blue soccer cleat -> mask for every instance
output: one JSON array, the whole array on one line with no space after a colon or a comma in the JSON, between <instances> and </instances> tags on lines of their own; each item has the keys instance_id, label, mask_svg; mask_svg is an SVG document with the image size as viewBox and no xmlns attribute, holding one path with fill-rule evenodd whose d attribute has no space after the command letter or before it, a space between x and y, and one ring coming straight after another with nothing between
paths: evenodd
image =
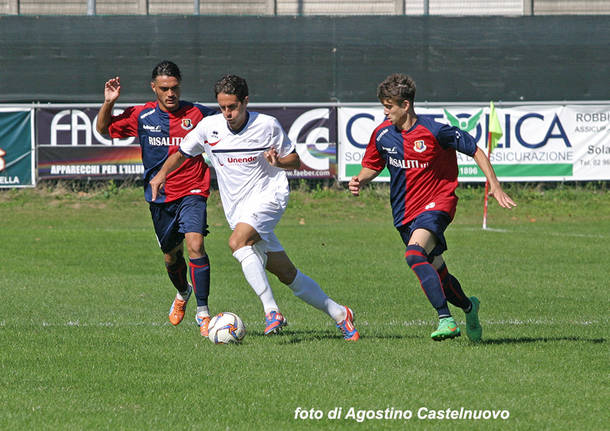
<instances>
[{"instance_id":1,"label":"blue soccer cleat","mask_svg":"<svg viewBox=\"0 0 610 431\"><path fill-rule=\"evenodd\" d=\"M345 306L346 311L346 315L345 319L338 323L336 325L342 333L345 340L352 341L357 341L360 337L359 333L356 329L353 323L354 317L352 310L348 307Z\"/></svg>"},{"instance_id":2,"label":"blue soccer cleat","mask_svg":"<svg viewBox=\"0 0 610 431\"><path fill-rule=\"evenodd\" d=\"M264 335L275 334L279 332L283 327L287 325L287 321L283 315L277 311L272 311L265 315L265 324L266 326L264 331Z\"/></svg>"}]
</instances>

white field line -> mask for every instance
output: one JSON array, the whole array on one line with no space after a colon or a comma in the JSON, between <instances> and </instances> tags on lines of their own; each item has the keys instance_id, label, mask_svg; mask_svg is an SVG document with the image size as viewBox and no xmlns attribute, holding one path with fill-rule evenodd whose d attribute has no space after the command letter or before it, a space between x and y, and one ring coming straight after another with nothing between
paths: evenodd
<instances>
[{"instance_id":1,"label":"white field line","mask_svg":"<svg viewBox=\"0 0 610 431\"><path fill-rule=\"evenodd\" d=\"M494 326L498 325L503 326L509 325L518 326L548 326L570 324L570 325L587 326L601 323L596 320L565 320L543 319L527 319L523 320L519 319L497 320L485 320L481 319L482 326ZM374 326L399 326L403 327L422 326L427 326L436 325L438 321L411 320L413 321L401 321L391 320L380 325L375 323ZM369 322L360 320L356 322L358 326L370 326ZM460 324L465 324L465 321L457 319L455 320Z\"/></svg>"},{"instance_id":2,"label":"white field line","mask_svg":"<svg viewBox=\"0 0 610 431\"><path fill-rule=\"evenodd\" d=\"M32 326L39 326L51 328L56 327L104 327L111 328L134 327L156 327L173 326L168 322L125 322L121 323L113 322L83 322L70 320L66 322L49 322L45 321L37 322L32 322ZM600 320L582 320L530 319L504 319L502 320L483 320L481 321L484 326L505 326L509 325L516 326L549 326L570 324L568 325L587 326L600 324ZM379 323L371 323L365 320L357 320L357 326L401 327L408 327L431 326L435 325L436 321L415 320L405 321L392 320ZM4 320L0 322L0 328L6 328L8 326ZM246 326L255 325L262 322L249 322L245 321ZM334 322L327 322L327 326L334 326ZM195 322L188 322L187 325L196 325ZM463 324L466 322L458 320L458 323Z\"/></svg>"},{"instance_id":3,"label":"white field line","mask_svg":"<svg viewBox=\"0 0 610 431\"><path fill-rule=\"evenodd\" d=\"M485 231L495 233L508 233L512 234L539 235L545 236L564 237L590 238L601 239L605 239L610 238L610 236L601 234L588 234L570 233L548 232L542 232L522 231L516 230L516 231L505 229L486 228L486 229L479 228L459 227L451 227L450 230L475 232L476 231Z\"/></svg>"}]
</instances>

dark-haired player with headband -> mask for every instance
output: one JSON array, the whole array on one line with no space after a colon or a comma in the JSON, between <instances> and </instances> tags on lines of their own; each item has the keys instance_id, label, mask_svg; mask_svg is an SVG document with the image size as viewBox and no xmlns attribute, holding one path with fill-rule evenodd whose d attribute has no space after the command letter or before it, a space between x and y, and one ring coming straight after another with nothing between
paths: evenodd
<instances>
[{"instance_id":1,"label":"dark-haired player with headband","mask_svg":"<svg viewBox=\"0 0 610 431\"><path fill-rule=\"evenodd\" d=\"M170 156L159 172L150 182L154 193L169 179L169 174L189 160L206 152L215 170L224 211L232 232L228 242L233 254L241 266L244 276L261 301L265 315L265 336L279 332L287 323L274 298L265 269L274 274L284 284L288 286L298 298L325 313L335 321L345 340L357 341L360 336L353 323L353 311L348 307L337 303L327 296L316 281L300 271L290 260L274 231L286 209L289 196L289 185L285 170L298 168L300 160L294 146L275 117L247 110L249 99L247 82L237 75L225 75L215 84L214 91L222 115L211 116L204 119L183 141L178 152Z\"/></svg>"}]
</instances>

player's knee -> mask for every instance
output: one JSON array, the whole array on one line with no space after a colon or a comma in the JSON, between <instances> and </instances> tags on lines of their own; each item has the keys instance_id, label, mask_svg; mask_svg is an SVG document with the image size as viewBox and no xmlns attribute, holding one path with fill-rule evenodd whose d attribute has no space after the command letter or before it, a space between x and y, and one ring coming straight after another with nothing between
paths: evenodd
<instances>
[{"instance_id":1,"label":"player's knee","mask_svg":"<svg viewBox=\"0 0 610 431\"><path fill-rule=\"evenodd\" d=\"M187 246L188 254L190 258L198 258L202 257L206 255L203 238L199 239L193 239L187 242Z\"/></svg>"},{"instance_id":2,"label":"player's knee","mask_svg":"<svg viewBox=\"0 0 610 431\"><path fill-rule=\"evenodd\" d=\"M242 241L240 239L234 236L231 236L228 241L228 244L232 252L235 252L240 249L247 245Z\"/></svg>"},{"instance_id":3,"label":"player's knee","mask_svg":"<svg viewBox=\"0 0 610 431\"><path fill-rule=\"evenodd\" d=\"M228 244L233 253L243 247L249 246L253 246L256 241L252 239L239 235L234 234L229 237Z\"/></svg>"},{"instance_id":4,"label":"player's knee","mask_svg":"<svg viewBox=\"0 0 610 431\"><path fill-rule=\"evenodd\" d=\"M424 263L429 263L429 257L427 253L424 248L418 245L409 245L406 250L405 255L406 261L409 266L413 269L418 265Z\"/></svg>"}]
</instances>

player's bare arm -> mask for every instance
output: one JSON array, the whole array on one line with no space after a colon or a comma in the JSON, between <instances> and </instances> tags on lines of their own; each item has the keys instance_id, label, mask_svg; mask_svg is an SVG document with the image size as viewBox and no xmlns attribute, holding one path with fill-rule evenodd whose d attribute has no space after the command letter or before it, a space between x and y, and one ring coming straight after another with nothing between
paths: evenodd
<instances>
[{"instance_id":1,"label":"player's bare arm","mask_svg":"<svg viewBox=\"0 0 610 431\"><path fill-rule=\"evenodd\" d=\"M180 166L188 158L179 151L169 156L159 171L150 181L152 196L152 201L156 200L156 198L161 187L165 184L166 180L168 174L172 172Z\"/></svg>"},{"instance_id":2,"label":"player's bare arm","mask_svg":"<svg viewBox=\"0 0 610 431\"><path fill-rule=\"evenodd\" d=\"M380 172L375 170L363 167L358 175L351 178L348 185L349 191L355 196L359 196L361 188L378 176Z\"/></svg>"},{"instance_id":3,"label":"player's bare arm","mask_svg":"<svg viewBox=\"0 0 610 431\"><path fill-rule=\"evenodd\" d=\"M501 207L509 209L517 205L503 190L496 176L495 172L484 151L479 148L478 147L473 157L475 161L486 177L489 183L489 195L493 196Z\"/></svg>"},{"instance_id":4,"label":"player's bare arm","mask_svg":"<svg viewBox=\"0 0 610 431\"><path fill-rule=\"evenodd\" d=\"M280 158L275 148L271 148L270 150L264 152L264 157L266 158L270 165L280 168L285 169L298 169L300 166L300 158L296 152L291 153L285 156Z\"/></svg>"},{"instance_id":5,"label":"player's bare arm","mask_svg":"<svg viewBox=\"0 0 610 431\"><path fill-rule=\"evenodd\" d=\"M96 127L98 132L104 134L108 134L108 126L110 125L113 107L120 94L120 79L119 76L112 78L105 83L104 92L104 102L101 107L98 115Z\"/></svg>"}]
</instances>

